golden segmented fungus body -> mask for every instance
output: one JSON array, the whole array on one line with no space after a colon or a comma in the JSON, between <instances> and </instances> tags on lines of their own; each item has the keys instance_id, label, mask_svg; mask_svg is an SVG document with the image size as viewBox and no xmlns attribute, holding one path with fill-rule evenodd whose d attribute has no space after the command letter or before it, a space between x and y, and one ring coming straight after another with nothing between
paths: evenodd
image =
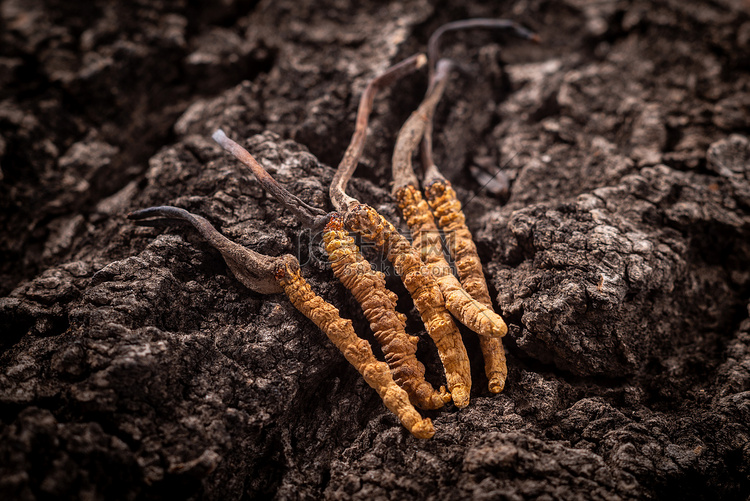
<instances>
[{"instance_id":1,"label":"golden segmented fungus body","mask_svg":"<svg viewBox=\"0 0 750 501\"><path fill-rule=\"evenodd\" d=\"M427 203L416 188L408 186L398 190L396 196L405 219L411 231L415 247L437 281L444 296L447 309L457 318L474 331L480 334L479 340L485 363L485 372L488 379L488 388L493 393L498 393L503 390L507 374L507 369L504 349L499 338L507 333L507 326L500 316L493 311L490 304L483 304L469 295L455 276L444 257L440 233Z\"/></svg>"},{"instance_id":2,"label":"golden segmented fungus body","mask_svg":"<svg viewBox=\"0 0 750 501\"><path fill-rule=\"evenodd\" d=\"M480 347L485 361L485 373L488 380L488 389L493 393L500 393L504 388L508 373L505 352L501 341L496 338L488 338L483 336L479 338Z\"/></svg>"},{"instance_id":3,"label":"golden segmented fungus body","mask_svg":"<svg viewBox=\"0 0 750 501\"><path fill-rule=\"evenodd\" d=\"M351 320L341 318L338 309L314 293L297 269L286 266L278 268L276 277L294 306L320 328L364 378L367 383L377 391L387 408L397 416L405 427L417 438L428 439L434 435L435 431L430 418L423 419L410 402L407 392L397 385L392 376L387 364L376 359L368 342L358 337L354 331Z\"/></svg>"},{"instance_id":4,"label":"golden segmented fungus body","mask_svg":"<svg viewBox=\"0 0 750 501\"><path fill-rule=\"evenodd\" d=\"M476 333L488 337L503 337L507 332L507 327L502 318L489 307L473 298L462 286L458 279L453 275L450 266L444 257L440 232L436 224L431 210L419 191L412 186L405 186L397 191L396 196L404 217L411 231L415 249L419 252L423 261L429 268L433 277L437 280L444 297L447 309L459 320Z\"/></svg>"},{"instance_id":5,"label":"golden segmented fungus body","mask_svg":"<svg viewBox=\"0 0 750 501\"><path fill-rule=\"evenodd\" d=\"M232 272L245 286L259 293L275 293L283 291L297 309L315 323L363 376L368 384L377 391L387 408L393 412L416 438L430 438L436 433L430 419L423 419L410 402L408 394L395 383L387 364L376 359L368 342L358 337L353 329L351 321L340 317L338 309L314 293L309 285L301 275L297 259L290 255L271 257L253 251L231 241L221 234L204 218L177 207L163 206L149 208L131 213L128 217L139 225L150 226L160 221L183 221L189 223L215 248L219 251Z\"/></svg>"},{"instance_id":6,"label":"golden segmented fungus body","mask_svg":"<svg viewBox=\"0 0 750 501\"><path fill-rule=\"evenodd\" d=\"M485 372L488 379L488 387L491 392L498 393L504 388L507 375L505 353L500 341L490 337L501 337L507 333L507 327L501 317L492 310L491 303L481 303L471 296L454 277L444 257L439 233L432 213L416 187L417 179L412 166L412 155L420 140L424 140L423 157L426 177L444 179L432 161L431 144L432 117L448 82L447 76L453 64L442 59L431 72L430 88L419 107L406 121L399 133L393 155L392 164L394 183L393 191L403 215L409 226L415 243L424 261L437 279L446 301L446 306L457 319L479 334L479 339L485 362Z\"/></svg>"},{"instance_id":7,"label":"golden segmented fungus body","mask_svg":"<svg viewBox=\"0 0 750 501\"><path fill-rule=\"evenodd\" d=\"M410 244L393 226L371 207L363 204L354 204L345 216L345 224L348 229L373 242L377 248L386 253L388 259L393 265L411 295L424 323L428 333L435 343L445 370L448 388L456 406L460 408L468 405L471 386L470 366L467 353L460 334L450 314L445 307L445 301L437 283L430 275L429 271L423 264L419 255Z\"/></svg>"},{"instance_id":8,"label":"golden segmented fungus body","mask_svg":"<svg viewBox=\"0 0 750 501\"><path fill-rule=\"evenodd\" d=\"M449 31L471 28L509 28L523 38L538 40L536 35L508 20L474 19L445 24L431 37L428 46L429 59L422 54L417 54L391 67L369 83L360 101L354 135L331 184L331 199L338 212L331 214L309 205L280 186L247 151L218 130L212 136L220 145L251 169L260 183L307 227L316 230L324 229L324 241L334 273L356 298L383 348L388 364L376 360L369 344L354 333L351 321L341 318L337 309L315 294L300 273L298 261L290 255L274 258L256 253L226 239L204 218L175 207L156 207L129 214L130 218L143 225L152 225L156 219L188 221L221 253L230 269L243 284L259 293L274 293L283 290L296 308L320 327L412 434L419 438L431 438L435 432L431 419L422 419L411 402L432 410L441 406L452 397L443 390L436 392L424 379L424 367L415 357L417 339L404 331L405 317L395 310L397 296L386 288L383 274L374 270L362 256L344 227L370 240L386 254L410 293L443 363L450 392L457 407L468 406L471 383L468 357L459 332L448 309L479 334L491 391L501 392L507 375L503 348L497 338L508 330L501 318L494 313L476 250L455 193L432 161L432 117L446 85L446 75L453 64L437 58L440 36ZM344 192L362 153L374 97L380 89L425 65L429 61L430 85L424 101L403 128L394 155L394 192L415 239L416 249L388 222L371 207L361 204ZM411 166L411 156L420 138L427 198L440 226L447 236L449 250L457 266L460 282L454 277L443 255L440 235L433 217L417 188L418 182Z\"/></svg>"},{"instance_id":9,"label":"golden segmented fungus body","mask_svg":"<svg viewBox=\"0 0 750 501\"><path fill-rule=\"evenodd\" d=\"M470 231L465 223L465 216L455 192L448 181L443 182L437 181L427 187L426 192L429 204L432 208L440 226L446 235L446 241L448 249L454 261L461 281L467 291L478 300L485 304L492 304L475 245Z\"/></svg>"},{"instance_id":10,"label":"golden segmented fungus body","mask_svg":"<svg viewBox=\"0 0 750 501\"><path fill-rule=\"evenodd\" d=\"M395 311L396 296L385 288L384 276L373 269L361 255L353 241L344 230L336 213L330 215L308 205L276 182L254 158L244 149L218 129L213 136L216 141L250 169L266 190L297 216L308 228L315 229L323 228L326 247L335 275L352 292L364 311L394 373L396 380L406 388L414 402L422 408L433 409L441 407L451 398L445 391L437 392L424 379L424 367L415 357L417 339L407 335L404 330L405 317ZM341 164L356 164L361 148L359 141L363 140L366 132L367 120L375 96L380 89L426 64L426 57L421 53L394 65L369 83L361 99L353 147L347 149Z\"/></svg>"},{"instance_id":11,"label":"golden segmented fungus body","mask_svg":"<svg viewBox=\"0 0 750 501\"><path fill-rule=\"evenodd\" d=\"M432 139L434 110L441 97L446 85L448 72L454 65L450 60L439 57L439 47L442 36L451 31L470 29L507 29L520 38L539 43L539 36L516 23L505 19L479 19L457 21L445 24L433 33L428 42L429 89L418 110L421 115L414 127L424 127L420 152L424 176L425 194L429 201L439 225L445 234L450 253L456 265L463 288L475 299L491 310L492 306L481 266L471 234L466 226L460 204L448 182L439 171L432 158ZM502 391L507 377L507 369L504 351L499 340L480 335L480 344L485 360L485 371L489 380L489 390L495 393ZM403 166L410 167L413 144L406 143L398 166L394 164L394 178L398 169L406 170ZM440 189L445 186L451 191Z\"/></svg>"},{"instance_id":12,"label":"golden segmented fungus body","mask_svg":"<svg viewBox=\"0 0 750 501\"><path fill-rule=\"evenodd\" d=\"M415 405L424 409L438 409L451 399L450 394L436 391L424 378L425 369L423 364L416 359L416 353L418 338L408 335L404 329L406 319L404 315L396 311L397 296L386 288L383 274L373 269L369 262L363 258L353 239L344 228L340 217L334 215L326 226L323 235L325 246L334 274L353 295L360 305L384 353L386 360L392 371L394 380L407 392Z\"/></svg>"},{"instance_id":13,"label":"golden segmented fungus body","mask_svg":"<svg viewBox=\"0 0 750 501\"><path fill-rule=\"evenodd\" d=\"M465 223L465 217L461 208L461 204L448 181L436 181L426 188L427 197L440 226L446 235L446 241L449 252L455 264L463 288L475 299L490 308L492 304L482 267L471 233ZM483 337L480 340L480 345L485 356L485 371L490 381L490 390L496 393L502 391L507 375L504 350L499 341Z\"/></svg>"}]
</instances>

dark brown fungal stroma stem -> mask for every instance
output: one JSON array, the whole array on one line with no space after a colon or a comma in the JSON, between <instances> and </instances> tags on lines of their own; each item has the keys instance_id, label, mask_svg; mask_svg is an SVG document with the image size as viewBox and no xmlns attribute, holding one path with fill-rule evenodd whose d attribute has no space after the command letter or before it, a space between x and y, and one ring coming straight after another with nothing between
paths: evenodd
<instances>
[{"instance_id":1,"label":"dark brown fungal stroma stem","mask_svg":"<svg viewBox=\"0 0 750 501\"><path fill-rule=\"evenodd\" d=\"M520 38L537 43L541 42L539 35L515 22L507 19L475 18L446 23L437 29L431 36L428 42L428 54L429 84L425 102L431 94L434 100L435 107L440 100L445 89L446 80L451 69L455 66L455 62L439 57L441 39L447 32L471 29L507 29ZM432 153L432 140L434 107L427 123L423 136L420 149L421 159L424 171L424 182L425 186L436 180L446 181L434 163Z\"/></svg>"},{"instance_id":2,"label":"dark brown fungal stroma stem","mask_svg":"<svg viewBox=\"0 0 750 501\"><path fill-rule=\"evenodd\" d=\"M247 287L262 294L284 292L296 308L320 328L364 378L369 385L377 391L387 408L397 416L405 427L416 437L424 439L430 438L436 433L430 418L423 419L411 404L407 393L397 385L392 376L388 365L376 359L368 342L358 337L354 331L351 320L341 318L338 309L314 293L300 273L299 262L291 255L273 257L260 254L233 242L222 235L204 218L177 207L163 206L149 208L131 213L128 217L138 224L152 226L156 218L190 223L214 247L221 253L233 274Z\"/></svg>"},{"instance_id":3,"label":"dark brown fungal stroma stem","mask_svg":"<svg viewBox=\"0 0 750 501\"><path fill-rule=\"evenodd\" d=\"M248 167L264 188L270 193L286 208L291 211L302 224L311 229L320 230L327 224L329 216L325 211L311 206L292 194L277 182L255 159L248 151L232 140L227 137L223 130L219 129L211 136L223 149L230 153L241 162Z\"/></svg>"},{"instance_id":4,"label":"dark brown fungal stroma stem","mask_svg":"<svg viewBox=\"0 0 750 501\"><path fill-rule=\"evenodd\" d=\"M445 370L448 388L457 407L465 407L469 402L471 380L469 360L459 332L450 314L445 307L445 300L437 283L415 249L395 228L371 207L361 203L345 193L348 182L356 168L363 150L374 96L380 84L374 80L367 88L360 101L354 134L334 177L330 190L330 197L335 208L342 215L345 227L374 243L378 249L385 253L411 295L429 334L435 343Z\"/></svg>"},{"instance_id":5,"label":"dark brown fungal stroma stem","mask_svg":"<svg viewBox=\"0 0 750 501\"><path fill-rule=\"evenodd\" d=\"M426 56L421 53L410 57L394 65L383 74L370 81L360 99L355 126L355 131L335 174L330 189L330 196L335 209L344 214L351 205L357 201L345 193L346 186L357 166L363 151L369 122L369 117L372 111L375 97L380 90L406 75L424 66L427 62Z\"/></svg>"},{"instance_id":6,"label":"dark brown fungal stroma stem","mask_svg":"<svg viewBox=\"0 0 750 501\"><path fill-rule=\"evenodd\" d=\"M429 64L430 80L432 80L439 58L439 45L442 37L447 33L451 31L467 30L472 29L507 29L511 30L519 37L537 43L541 42L539 35L522 26L514 21L506 19L484 18L474 18L472 19L460 20L447 23L439 27L431 36L428 42L428 49L427 53Z\"/></svg>"}]
</instances>

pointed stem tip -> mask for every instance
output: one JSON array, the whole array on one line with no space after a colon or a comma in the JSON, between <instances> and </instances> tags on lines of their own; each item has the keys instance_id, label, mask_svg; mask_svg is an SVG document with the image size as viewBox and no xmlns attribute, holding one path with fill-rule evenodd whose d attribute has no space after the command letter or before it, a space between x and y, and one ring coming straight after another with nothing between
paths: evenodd
<instances>
[{"instance_id":1,"label":"pointed stem tip","mask_svg":"<svg viewBox=\"0 0 750 501\"><path fill-rule=\"evenodd\" d=\"M223 147L226 142L227 138L228 139L226 135L222 129L218 129L213 133L212 137L215 141Z\"/></svg>"}]
</instances>

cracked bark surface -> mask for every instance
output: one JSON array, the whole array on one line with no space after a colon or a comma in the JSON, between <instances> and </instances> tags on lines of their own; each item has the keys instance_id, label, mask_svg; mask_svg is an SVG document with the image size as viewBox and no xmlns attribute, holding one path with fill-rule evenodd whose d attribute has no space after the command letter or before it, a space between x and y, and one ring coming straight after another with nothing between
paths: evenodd
<instances>
[{"instance_id":1,"label":"cracked bark surface","mask_svg":"<svg viewBox=\"0 0 750 501\"><path fill-rule=\"evenodd\" d=\"M254 2L94 2L83 8L51 0L0 2L0 202L4 235L0 247L0 495L5 499L71 498L124 499L194 498L357 499L659 499L663 497L741 499L750 491L750 7L745 1L683 2L435 2ZM257 295L236 282L217 252L186 227L138 228L124 218L129 210L170 203L202 215L230 238L266 255L296 254L313 289L352 319L357 333L374 341L357 303L334 278L315 236L306 232L242 168L209 139L219 125L242 142L281 183L309 204L329 209L328 186L354 126L357 99L370 77L423 47L430 33L445 21L478 16L511 17L540 33L545 43L537 47L487 32L450 35L443 52L466 61L472 74L453 77L435 117L435 157L464 204L494 300L507 322L508 383L499 396L487 392L479 345L466 334L474 381L470 406L427 412L438 432L429 442L413 439L326 337L281 295ZM417 74L377 100L362 167L350 185L353 194L396 223L399 219L388 185L392 147L399 127L422 98L427 78ZM439 361L398 278L390 276L387 285L398 294L409 332L421 336L418 354L434 384L442 384ZM505 186L482 185L500 170Z\"/></svg>"}]
</instances>

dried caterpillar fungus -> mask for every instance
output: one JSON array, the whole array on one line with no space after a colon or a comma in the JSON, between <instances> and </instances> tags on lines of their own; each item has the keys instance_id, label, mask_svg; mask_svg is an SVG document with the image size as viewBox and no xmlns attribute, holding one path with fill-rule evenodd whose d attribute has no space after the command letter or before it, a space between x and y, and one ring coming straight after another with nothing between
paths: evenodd
<instances>
[{"instance_id":1,"label":"dried caterpillar fungus","mask_svg":"<svg viewBox=\"0 0 750 501\"><path fill-rule=\"evenodd\" d=\"M327 214L319 209L311 207L290 193L270 176L260 164L244 149L218 129L213 136L216 141L250 169L266 190L294 214L307 228L324 230L325 247L336 276L352 292L362 308L383 348L387 361L395 372L396 380L408 390L410 396L417 405L429 409L440 408L451 396L443 391L437 392L424 379L424 366L415 359L416 339L405 334L404 327L405 317L395 311L396 295L386 289L382 274L373 271L369 263L363 259L356 246L344 231L337 214ZM369 83L362 98L365 107L371 106L377 89L426 64L425 55L418 54L395 65ZM350 148L344 156L345 162L357 155Z\"/></svg>"},{"instance_id":2,"label":"dried caterpillar fungus","mask_svg":"<svg viewBox=\"0 0 750 501\"><path fill-rule=\"evenodd\" d=\"M429 271L423 264L419 255L410 244L393 226L371 207L360 203L351 207L345 218L345 223L348 229L373 242L377 248L386 253L388 259L393 265L413 299L428 333L435 343L445 370L448 388L457 407L464 407L468 405L471 386L470 366L467 353L460 334L450 314L445 307L445 301L437 283L430 275Z\"/></svg>"},{"instance_id":3,"label":"dried caterpillar fungus","mask_svg":"<svg viewBox=\"0 0 750 501\"><path fill-rule=\"evenodd\" d=\"M446 235L446 243L450 254L455 264L463 288L475 299L489 308L492 304L483 271L471 233L465 223L465 217L461 209L461 205L456 196L449 182L436 181L426 188L427 197L440 226ZM485 371L490 382L489 390L496 393L502 391L507 377L507 369L504 350L499 340L480 336L480 345L485 357Z\"/></svg>"},{"instance_id":4,"label":"dried caterpillar fungus","mask_svg":"<svg viewBox=\"0 0 750 501\"><path fill-rule=\"evenodd\" d=\"M424 378L424 366L415 358L416 340L404 332L404 317L395 311L396 295L387 290L382 275L374 271L345 232L337 214L324 214L318 209L308 206L277 183L247 151L219 130L213 135L217 142L253 171L258 181L286 207L294 210L295 215L309 228L316 229L323 222L325 246L336 277L351 291L361 306L378 340L382 345L388 363L392 368L397 381L406 389L416 405L426 409L437 409L451 399L449 394L436 391Z\"/></svg>"},{"instance_id":5,"label":"dried caterpillar fungus","mask_svg":"<svg viewBox=\"0 0 750 501\"><path fill-rule=\"evenodd\" d=\"M331 184L330 195L333 205L343 217L346 228L374 242L379 249L385 252L389 260L393 264L413 299L428 332L436 345L445 369L448 388L457 407L468 406L471 381L468 357L459 332L445 306L443 297L436 282L422 266L421 260L408 241L404 238L371 207L362 205L355 199L345 193L347 184L357 166L358 160L362 153L375 93L386 82L393 81L388 75L403 75L404 62L394 66L385 73L369 83L360 101L354 133ZM415 69L425 64L426 60L422 54L411 58L411 68Z\"/></svg>"},{"instance_id":6,"label":"dried caterpillar fungus","mask_svg":"<svg viewBox=\"0 0 750 501\"><path fill-rule=\"evenodd\" d=\"M440 226L446 234L446 241L448 249L456 265L460 280L469 294L485 304L491 304L491 300L475 245L470 231L465 223L465 216L455 192L449 181L434 181L426 190L427 197Z\"/></svg>"},{"instance_id":7,"label":"dried caterpillar fungus","mask_svg":"<svg viewBox=\"0 0 750 501\"><path fill-rule=\"evenodd\" d=\"M502 336L508 331L503 320L490 307L480 303L468 294L460 282L456 279L444 257L440 234L435 224L432 213L418 190L408 186L399 190L396 194L405 219L411 230L415 247L437 281L444 296L447 309L474 331L479 332L483 329L497 329ZM504 349L499 338L480 335L479 340L485 363L485 373L487 377L489 390L493 393L498 393L503 390L507 376L507 368Z\"/></svg>"},{"instance_id":8,"label":"dried caterpillar fungus","mask_svg":"<svg viewBox=\"0 0 750 501\"><path fill-rule=\"evenodd\" d=\"M397 384L406 390L415 406L425 409L436 409L442 407L451 398L449 394L436 391L424 378L425 369L423 364L416 359L417 338L406 334L404 329L405 316L395 310L397 296L386 288L383 274L372 269L370 263L363 258L353 239L344 229L340 218L334 214L324 231L323 238L334 274L353 295L361 306L380 345Z\"/></svg>"},{"instance_id":9,"label":"dried caterpillar fungus","mask_svg":"<svg viewBox=\"0 0 750 501\"><path fill-rule=\"evenodd\" d=\"M439 58L439 49L441 38L444 34L453 31L471 29L506 29L520 38L538 43L540 39L538 35L513 21L505 19L495 19L478 18L450 22L440 27L431 36L428 42L428 57L430 73L428 93L423 102L425 126L421 146L421 158L425 174L424 178L425 194L441 229L445 233L449 251L457 267L459 277L464 288L470 295L488 307L492 307L482 269L471 234L466 225L460 202L450 184L440 172L435 164L432 154L432 123L435 107L445 89L448 71L455 65L449 60Z\"/></svg>"},{"instance_id":10,"label":"dried caterpillar fungus","mask_svg":"<svg viewBox=\"0 0 750 501\"><path fill-rule=\"evenodd\" d=\"M454 192L446 194L441 186L450 186L435 165L432 155L432 122L435 109L445 89L448 72L455 65L449 60L439 58L439 48L441 37L451 31L470 29L507 29L517 36L524 39L539 42L538 35L512 21L504 19L479 19L457 21L445 24L433 33L428 43L428 65L430 74L428 91L418 110L420 115L411 128L422 128L421 158L424 175L425 194L432 208L439 225L445 234L449 250L458 270L459 278L464 290L476 300L491 310L492 306L481 266L471 234L464 223L464 218ZM498 339L480 336L479 341L485 360L485 371L489 380L489 390L496 393L503 389L507 375L507 369L504 350ZM414 148L412 141L407 141L400 162L410 168L411 154ZM394 151L394 178L398 168L395 164L397 157ZM409 138L416 135L412 133L404 137ZM508 331L503 322L503 331Z\"/></svg>"},{"instance_id":11,"label":"dried caterpillar fungus","mask_svg":"<svg viewBox=\"0 0 750 501\"><path fill-rule=\"evenodd\" d=\"M288 265L279 268L276 277L294 306L320 328L364 378L367 383L377 391L387 408L397 416L405 427L416 437L424 439L430 438L436 433L430 418L423 419L411 404L407 392L397 385L392 376L387 364L376 359L368 342L358 337L354 331L351 321L340 318L338 309L314 293L297 269L292 269Z\"/></svg>"},{"instance_id":12,"label":"dried caterpillar fungus","mask_svg":"<svg viewBox=\"0 0 750 501\"><path fill-rule=\"evenodd\" d=\"M431 128L432 117L447 83L447 76L452 66L451 62L441 61L433 75L426 97L406 122L399 133L392 161L394 184L393 194L398 201L402 214L410 229L415 246L419 250L423 260L436 278L445 298L446 306L456 318L480 335L479 340L485 363L485 372L488 379L488 388L494 394L503 390L507 376L507 368L504 349L501 342L493 337L505 336L508 328L502 318L492 310L491 303L481 303L471 296L454 276L444 258L439 231L429 207L416 187L417 180L412 167L412 155L419 142ZM432 164L428 172L436 173L438 169Z\"/></svg>"},{"instance_id":13,"label":"dried caterpillar fungus","mask_svg":"<svg viewBox=\"0 0 750 501\"><path fill-rule=\"evenodd\" d=\"M430 418L423 419L410 403L408 394L395 383L386 364L377 360L373 355L370 345L364 340L357 337L351 322L340 317L338 309L315 294L299 272L299 262L292 256L270 257L255 252L231 241L222 235L205 219L180 208L165 206L145 209L129 214L128 218L140 225L151 226L165 220L184 221L192 224L207 241L220 252L232 272L247 287L262 294L284 292L296 308L315 323L363 376L368 384L376 390L389 410L393 412L410 432L418 438L431 438L435 431Z\"/></svg>"},{"instance_id":14,"label":"dried caterpillar fungus","mask_svg":"<svg viewBox=\"0 0 750 501\"><path fill-rule=\"evenodd\" d=\"M436 344L456 407L468 405L471 386L469 360L459 332L448 310L478 332L492 391L501 391L507 374L503 349L497 337L505 333L504 322L494 313L475 248L454 192L435 166L431 156L432 114L445 86L436 55L440 36L447 31L469 28L510 28L523 37L534 39L535 35L510 21L478 19L446 24L429 41L430 89L415 118L419 125L405 128L406 142L397 148L399 159L393 166L405 166L409 182L397 184L396 196L415 237L417 250L373 209L346 195L345 188L361 155L374 96L378 90L426 64L429 60L420 53L395 65L369 83L360 101L355 132L331 185L331 199L338 212L333 214L311 206L291 194L274 180L249 153L219 130L213 136L218 143L250 168L266 190L270 192L308 228L324 231L325 246L334 273L359 302L385 354L388 364L376 359L368 342L357 337L350 320L342 319L337 309L315 294L300 273L299 264L291 255L274 258L257 254L223 237L203 218L173 207L150 208L129 215L140 224L149 225L160 219L189 221L221 253L230 269L243 284L260 293L285 292L295 307L320 327L412 434L419 438L431 438L435 432L432 422L420 416L413 404L433 409L441 406L452 397L442 389L438 392L424 380L424 366L415 358L416 338L405 333L405 317L395 310L397 296L386 288L383 274L375 271L361 255L345 228L373 241L387 255L409 291L430 335ZM411 169L411 156L421 134L427 196L439 224L448 235L448 247L458 267L460 283L452 274L443 254L440 237L433 216L418 190L418 182Z\"/></svg>"},{"instance_id":15,"label":"dried caterpillar fungus","mask_svg":"<svg viewBox=\"0 0 750 501\"><path fill-rule=\"evenodd\" d=\"M461 283L454 278L443 255L439 232L429 207L416 187L417 181L413 170L411 156L425 134L427 126L431 121L437 104L445 89L448 73L453 64L442 60L438 65L431 85L426 96L418 108L405 123L399 133L393 155L392 164L394 183L393 193L412 234L415 246L423 248L422 257L439 280L441 290L446 297L446 306L459 320L481 336L502 337L507 333L507 327L501 317L491 309L491 305L483 304L475 299L461 287ZM453 238L452 234L445 233L447 238Z\"/></svg>"},{"instance_id":16,"label":"dried caterpillar fungus","mask_svg":"<svg viewBox=\"0 0 750 501\"><path fill-rule=\"evenodd\" d=\"M453 274L451 269L443 254L441 237L430 208L417 189L410 185L398 189L395 194L404 217L411 231L414 245L433 276L438 282L440 289L444 296L447 309L459 320L473 331L485 337L503 337L507 332L507 327L502 318L489 307L475 299L465 290Z\"/></svg>"}]
</instances>

